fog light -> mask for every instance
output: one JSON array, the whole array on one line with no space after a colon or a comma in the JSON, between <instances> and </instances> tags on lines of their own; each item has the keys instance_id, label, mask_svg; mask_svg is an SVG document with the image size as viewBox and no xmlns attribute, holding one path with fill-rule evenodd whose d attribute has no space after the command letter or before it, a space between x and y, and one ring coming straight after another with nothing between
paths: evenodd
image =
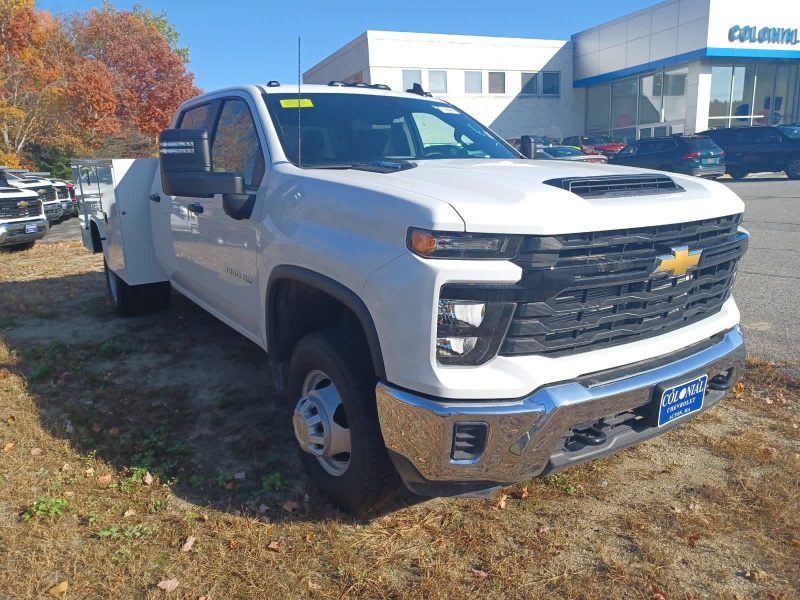
<instances>
[{"instance_id":1,"label":"fog light","mask_svg":"<svg viewBox=\"0 0 800 600\"><path fill-rule=\"evenodd\" d=\"M472 351L477 344L478 337L466 337L462 338L456 337L450 337L448 338L437 338L437 355L441 357L462 356Z\"/></svg>"}]
</instances>

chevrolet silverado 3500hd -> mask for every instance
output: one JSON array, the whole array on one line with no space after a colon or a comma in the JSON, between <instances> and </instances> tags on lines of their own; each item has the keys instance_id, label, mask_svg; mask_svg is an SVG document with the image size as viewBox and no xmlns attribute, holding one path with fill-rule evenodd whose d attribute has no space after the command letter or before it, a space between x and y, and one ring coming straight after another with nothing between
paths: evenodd
<instances>
[{"instance_id":1,"label":"chevrolet silverado 3500hd","mask_svg":"<svg viewBox=\"0 0 800 600\"><path fill-rule=\"evenodd\" d=\"M4 181L0 180L0 248L5 248L13 250L25 250L30 248L48 232L48 224L40 197L36 191L2 185Z\"/></svg>"},{"instance_id":2,"label":"chevrolet silverado 3500hd","mask_svg":"<svg viewBox=\"0 0 800 600\"><path fill-rule=\"evenodd\" d=\"M743 202L724 185L687 176L604 165L526 160L488 129L443 100L366 85L333 83L328 86L243 86L206 94L185 102L160 138L160 159L77 161L72 166L80 189L82 229L86 247L105 256L108 299L123 316L166 306L172 287L266 350L276 384L288 397L286 412L311 478L339 505L356 513L375 505L399 480L419 495L445 495L476 491L548 473L613 452L664 432L717 403L743 375L744 345L731 286L749 237L741 227Z\"/></svg>"}]
</instances>

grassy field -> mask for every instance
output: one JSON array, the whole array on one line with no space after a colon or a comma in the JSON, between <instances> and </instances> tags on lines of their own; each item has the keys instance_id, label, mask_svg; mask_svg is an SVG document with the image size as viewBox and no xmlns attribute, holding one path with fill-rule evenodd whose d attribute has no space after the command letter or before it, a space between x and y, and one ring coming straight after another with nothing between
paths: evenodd
<instances>
[{"instance_id":1,"label":"grassy field","mask_svg":"<svg viewBox=\"0 0 800 600\"><path fill-rule=\"evenodd\" d=\"M745 383L717 408L665 436L605 460L498 492L490 498L418 500L404 495L372 519L358 521L336 511L301 474L292 444L287 402L274 392L262 351L177 295L168 312L129 320L117 319L105 305L101 258L84 253L78 242L40 244L26 253L0 254L0 598L352 598L639 598L657 600L681 598L797 598L800 585L800 373L796 366L751 362Z\"/></svg>"}]
</instances>

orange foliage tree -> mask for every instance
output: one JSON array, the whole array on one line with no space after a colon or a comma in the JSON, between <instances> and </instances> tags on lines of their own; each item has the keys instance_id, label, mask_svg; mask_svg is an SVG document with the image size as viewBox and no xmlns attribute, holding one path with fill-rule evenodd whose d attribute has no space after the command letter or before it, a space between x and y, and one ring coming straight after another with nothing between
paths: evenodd
<instances>
[{"instance_id":1,"label":"orange foliage tree","mask_svg":"<svg viewBox=\"0 0 800 600\"><path fill-rule=\"evenodd\" d=\"M155 15L139 8L132 12L118 11L105 2L103 8L57 20L48 12L35 10L34 0L0 0L0 163L17 164L44 148L49 152L97 154L108 148L140 154L151 154L158 131L168 126L172 114L181 102L198 93L186 68L186 49L176 48L177 33L168 24L163 14Z\"/></svg>"}]
</instances>

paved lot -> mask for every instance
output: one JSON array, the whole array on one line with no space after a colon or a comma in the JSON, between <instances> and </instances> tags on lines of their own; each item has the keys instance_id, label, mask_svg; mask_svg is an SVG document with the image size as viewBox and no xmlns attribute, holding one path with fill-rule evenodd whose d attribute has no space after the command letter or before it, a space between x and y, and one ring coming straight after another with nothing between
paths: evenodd
<instances>
[{"instance_id":1,"label":"paved lot","mask_svg":"<svg viewBox=\"0 0 800 600\"><path fill-rule=\"evenodd\" d=\"M744 224L751 235L750 248L739 271L734 293L742 314L742 323L747 336L748 349L751 356L773 360L800 360L800 235L800 181L791 181L783 177L757 176L741 181L725 181L746 203Z\"/></svg>"},{"instance_id":2,"label":"paved lot","mask_svg":"<svg viewBox=\"0 0 800 600\"><path fill-rule=\"evenodd\" d=\"M735 295L741 310L743 327L747 335L749 352L752 356L772 360L800 360L800 242L800 181L791 181L782 176L754 175L742 181L722 180L746 202L745 226L751 234L750 248L740 269L735 289ZM80 238L79 219L73 218L52 227L44 241L59 241Z\"/></svg>"}]
</instances>

